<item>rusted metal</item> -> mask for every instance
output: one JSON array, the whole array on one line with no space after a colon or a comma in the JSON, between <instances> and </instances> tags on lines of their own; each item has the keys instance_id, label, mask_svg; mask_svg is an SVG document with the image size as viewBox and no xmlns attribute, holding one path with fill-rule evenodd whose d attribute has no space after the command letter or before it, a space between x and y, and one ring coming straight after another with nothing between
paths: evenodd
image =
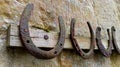
<instances>
[{"instance_id":1,"label":"rusted metal","mask_svg":"<svg viewBox=\"0 0 120 67\"><path fill-rule=\"evenodd\" d=\"M23 46L26 48L29 53L37 58L44 59L50 59L56 57L59 53L60 55L60 53L62 50L64 45L65 39L65 26L62 18L60 15L58 18L60 30L59 37L58 41L55 47L52 49L48 51L43 50L36 47L30 37L28 26L28 22L30 18L31 13L34 7L34 5L29 3L26 7L23 12L20 20L20 24L19 28L20 32L19 31L21 41Z\"/></svg>"},{"instance_id":2,"label":"rusted metal","mask_svg":"<svg viewBox=\"0 0 120 67\"><path fill-rule=\"evenodd\" d=\"M113 25L111 29L112 35L112 40L114 48L118 53L119 55L120 53L120 48L119 48L117 43L115 31L116 31L114 26Z\"/></svg>"},{"instance_id":3,"label":"rusted metal","mask_svg":"<svg viewBox=\"0 0 120 67\"><path fill-rule=\"evenodd\" d=\"M99 27L97 27L96 32L96 41L98 48L102 54L106 57L109 57L112 53L112 40L109 29L107 29L108 37L109 37L108 44L108 48L106 50L102 43L101 38L101 28Z\"/></svg>"},{"instance_id":4,"label":"rusted metal","mask_svg":"<svg viewBox=\"0 0 120 67\"><path fill-rule=\"evenodd\" d=\"M74 27L75 29L75 24L76 20L73 18L71 21L70 34L70 39L72 43L73 46L78 53L81 57L86 59L91 57L94 53L95 43L95 37L94 32L89 22L87 22L88 27L89 27L91 38L90 37L91 40L89 53L88 51L87 53L85 52L80 48L79 47L79 46L76 39L74 38L75 34L75 30Z\"/></svg>"},{"instance_id":5,"label":"rusted metal","mask_svg":"<svg viewBox=\"0 0 120 67\"><path fill-rule=\"evenodd\" d=\"M47 40L49 39L48 35L44 35L44 39Z\"/></svg>"}]
</instances>

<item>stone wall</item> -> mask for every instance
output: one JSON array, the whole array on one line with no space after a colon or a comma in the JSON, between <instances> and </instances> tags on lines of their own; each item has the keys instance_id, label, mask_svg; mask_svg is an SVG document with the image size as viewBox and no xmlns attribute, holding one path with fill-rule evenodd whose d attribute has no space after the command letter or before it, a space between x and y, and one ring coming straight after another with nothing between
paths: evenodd
<instances>
[{"instance_id":1,"label":"stone wall","mask_svg":"<svg viewBox=\"0 0 120 67\"><path fill-rule=\"evenodd\" d=\"M96 51L94 56L89 59L83 59L74 51L76 50L63 50L63 51L60 55L53 59L49 60L47 60L37 59L29 54L22 48L10 48L6 47L7 43L6 44L7 33L7 29L10 24L19 24L20 16L24 8L27 4L28 3L33 3L34 5L34 10L31 17L30 23L30 27L36 28L41 28L45 30L54 31L58 32L58 26L57 19L59 15L63 16L66 27L67 34L69 34L69 31L71 18L76 18L77 22L76 23L76 29L75 31L77 36L89 37L89 33L88 28L86 23L87 21L91 22L91 24L93 27L95 31L97 26L103 27L102 28L102 34L103 38L108 38L106 33L106 29L109 28L111 28L111 26L115 26L117 30L116 36L117 34L117 39L120 39L119 33L120 29L120 4L119 6L120 2L119 0L0 0L0 67L120 67L120 56L114 51L111 57L107 58L101 55L99 51Z\"/></svg>"}]
</instances>

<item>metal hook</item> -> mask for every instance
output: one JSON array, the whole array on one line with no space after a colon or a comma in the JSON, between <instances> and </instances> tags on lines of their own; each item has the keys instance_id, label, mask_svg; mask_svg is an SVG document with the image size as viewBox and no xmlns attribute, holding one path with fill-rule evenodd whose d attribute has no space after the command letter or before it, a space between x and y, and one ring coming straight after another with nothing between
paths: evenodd
<instances>
[{"instance_id":1,"label":"metal hook","mask_svg":"<svg viewBox=\"0 0 120 67\"><path fill-rule=\"evenodd\" d=\"M112 39L113 45L116 51L120 54L120 50L117 43L116 38L115 31L116 31L114 26L113 25L111 29L112 35Z\"/></svg>"},{"instance_id":2,"label":"metal hook","mask_svg":"<svg viewBox=\"0 0 120 67\"><path fill-rule=\"evenodd\" d=\"M112 53L112 38L111 38L109 29L107 29L108 37L109 37L108 44L109 44L107 49L106 50L102 43L101 38L101 33L100 35L101 31L101 28L99 27L97 27L96 32L96 41L98 48L102 54L106 57L109 57Z\"/></svg>"},{"instance_id":3,"label":"metal hook","mask_svg":"<svg viewBox=\"0 0 120 67\"><path fill-rule=\"evenodd\" d=\"M94 54L95 42L95 36L92 28L89 22L87 22L88 27L89 27L91 37L90 40L91 38L90 49L88 53L86 53L80 48L79 47L77 41L74 37L75 36L75 32L74 27L75 29L75 24L76 20L73 18L71 21L70 34L70 38L73 46L78 53L80 56L81 54L81 57L85 58L85 59L90 57L90 56Z\"/></svg>"},{"instance_id":4,"label":"metal hook","mask_svg":"<svg viewBox=\"0 0 120 67\"><path fill-rule=\"evenodd\" d=\"M31 13L34 7L34 5L29 3L26 7L23 12L20 20L20 24L19 28L20 32L19 31L21 41L23 45L31 55L35 56L37 58L46 59L50 59L56 57L59 53L60 55L60 53L62 50L64 45L65 39L65 26L63 21L62 16L59 16L58 18L60 30L59 39L55 47L52 49L48 51L43 50L36 47L30 37L28 26L28 22L30 18Z\"/></svg>"}]
</instances>

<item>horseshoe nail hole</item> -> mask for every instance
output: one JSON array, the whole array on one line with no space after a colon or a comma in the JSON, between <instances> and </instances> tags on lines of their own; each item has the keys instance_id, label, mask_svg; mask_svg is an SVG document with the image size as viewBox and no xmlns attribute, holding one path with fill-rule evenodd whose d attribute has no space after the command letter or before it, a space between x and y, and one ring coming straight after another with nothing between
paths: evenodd
<instances>
[{"instance_id":1,"label":"horseshoe nail hole","mask_svg":"<svg viewBox=\"0 0 120 67\"><path fill-rule=\"evenodd\" d=\"M57 51L55 51L54 54L57 54Z\"/></svg>"},{"instance_id":2,"label":"horseshoe nail hole","mask_svg":"<svg viewBox=\"0 0 120 67\"><path fill-rule=\"evenodd\" d=\"M25 42L30 43L30 41L28 40Z\"/></svg>"},{"instance_id":3,"label":"horseshoe nail hole","mask_svg":"<svg viewBox=\"0 0 120 67\"><path fill-rule=\"evenodd\" d=\"M97 31L101 31L101 28L100 27L96 28L99 30Z\"/></svg>"},{"instance_id":4,"label":"horseshoe nail hole","mask_svg":"<svg viewBox=\"0 0 120 67\"><path fill-rule=\"evenodd\" d=\"M61 46L62 46L61 42L60 45Z\"/></svg>"},{"instance_id":5,"label":"horseshoe nail hole","mask_svg":"<svg viewBox=\"0 0 120 67\"><path fill-rule=\"evenodd\" d=\"M26 32L29 30L25 29L23 30Z\"/></svg>"}]
</instances>

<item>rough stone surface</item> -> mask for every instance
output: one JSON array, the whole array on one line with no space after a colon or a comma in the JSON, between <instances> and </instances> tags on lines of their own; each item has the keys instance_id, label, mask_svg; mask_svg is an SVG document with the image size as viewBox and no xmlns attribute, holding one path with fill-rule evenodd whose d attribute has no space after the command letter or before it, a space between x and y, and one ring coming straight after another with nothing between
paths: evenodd
<instances>
[{"instance_id":1,"label":"rough stone surface","mask_svg":"<svg viewBox=\"0 0 120 67\"><path fill-rule=\"evenodd\" d=\"M29 54L22 48L7 48L6 45L7 45L6 40L6 31L9 25L12 24L17 24L18 26L19 22L20 16L24 8L27 4L28 3L33 3L34 5L34 10L33 12L29 23L31 28L41 28L46 30L46 29L50 31L54 31L58 32L58 21L57 19L59 15L63 16L66 27L67 34L69 34L69 31L71 18L76 18L77 22L76 23L76 36L89 37L89 33L88 28L86 24L87 21L91 22L91 24L95 30L97 26L103 27L102 28L102 35L104 38L108 38L106 33L106 29L112 27L110 26L115 26L117 30L117 39L120 39L119 33L120 29L120 1L118 0L0 0L0 67L120 67L120 57L115 51L113 54L110 58L106 58L101 55L99 51L96 51L95 55L89 59L83 59L73 50L64 50L60 55L53 59L49 60L47 60L37 59Z\"/></svg>"}]
</instances>

